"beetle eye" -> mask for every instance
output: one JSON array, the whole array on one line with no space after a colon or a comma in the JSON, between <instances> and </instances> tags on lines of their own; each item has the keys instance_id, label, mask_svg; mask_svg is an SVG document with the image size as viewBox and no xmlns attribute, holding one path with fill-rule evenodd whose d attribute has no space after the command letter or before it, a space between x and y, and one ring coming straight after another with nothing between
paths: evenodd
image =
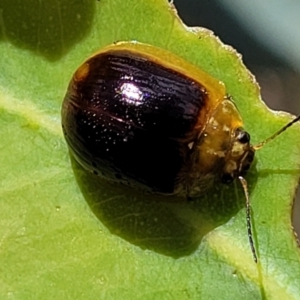
<instances>
[{"instance_id":1,"label":"beetle eye","mask_svg":"<svg viewBox=\"0 0 300 300\"><path fill-rule=\"evenodd\" d=\"M250 163L248 163L244 165L242 169L243 172L245 172L249 170L250 168Z\"/></svg>"},{"instance_id":2,"label":"beetle eye","mask_svg":"<svg viewBox=\"0 0 300 300\"><path fill-rule=\"evenodd\" d=\"M226 184L227 184L231 183L234 179L232 175L228 173L224 173L221 178L222 182Z\"/></svg>"},{"instance_id":3,"label":"beetle eye","mask_svg":"<svg viewBox=\"0 0 300 300\"><path fill-rule=\"evenodd\" d=\"M249 133L243 130L239 130L238 135L237 133L237 138L240 143L245 144L250 142L250 137Z\"/></svg>"}]
</instances>

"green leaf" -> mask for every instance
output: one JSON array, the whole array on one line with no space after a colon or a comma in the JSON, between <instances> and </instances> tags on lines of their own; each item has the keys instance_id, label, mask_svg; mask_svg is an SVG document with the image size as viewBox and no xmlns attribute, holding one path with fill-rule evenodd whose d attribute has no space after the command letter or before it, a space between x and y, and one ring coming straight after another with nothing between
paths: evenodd
<instances>
[{"instance_id":1,"label":"green leaf","mask_svg":"<svg viewBox=\"0 0 300 300\"><path fill-rule=\"evenodd\" d=\"M20 1L2 0L0 4L0 150L0 299L298 299L300 294L300 254L291 224L291 211L295 189L299 181L300 151L300 126L296 125L258 152L256 162L247 176L252 206L255 240L260 263L254 263L247 238L243 191L238 183L226 187L217 186L209 193L193 202L176 199L163 199L112 185L87 174L73 161L74 176L60 124L60 107L70 79L77 67L89 56L103 46L119 40L136 40L161 47L178 54L225 83L244 119L245 127L251 134L253 142L257 143L273 133L291 119L287 114L270 112L260 100L259 88L233 49L224 45L208 30L184 27L171 4L164 0L108 0Z\"/></svg>"}]
</instances>

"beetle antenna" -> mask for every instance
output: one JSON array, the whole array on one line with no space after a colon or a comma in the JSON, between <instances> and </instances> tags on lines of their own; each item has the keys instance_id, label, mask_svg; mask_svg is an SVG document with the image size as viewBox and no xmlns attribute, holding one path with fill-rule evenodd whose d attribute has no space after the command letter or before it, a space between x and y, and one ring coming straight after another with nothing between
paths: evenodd
<instances>
[{"instance_id":1,"label":"beetle antenna","mask_svg":"<svg viewBox=\"0 0 300 300\"><path fill-rule=\"evenodd\" d=\"M254 261L255 261L256 264L258 262L257 253L254 245L252 229L251 210L251 208L249 194L247 182L242 176L238 176L239 179L243 188L246 200L246 220L248 236L250 246Z\"/></svg>"},{"instance_id":2,"label":"beetle antenna","mask_svg":"<svg viewBox=\"0 0 300 300\"><path fill-rule=\"evenodd\" d=\"M254 146L253 147L254 150L258 150L262 148L264 145L278 136L287 129L292 126L292 125L300 120L300 115L288 123L279 130L276 132L271 136L258 144Z\"/></svg>"}]
</instances>

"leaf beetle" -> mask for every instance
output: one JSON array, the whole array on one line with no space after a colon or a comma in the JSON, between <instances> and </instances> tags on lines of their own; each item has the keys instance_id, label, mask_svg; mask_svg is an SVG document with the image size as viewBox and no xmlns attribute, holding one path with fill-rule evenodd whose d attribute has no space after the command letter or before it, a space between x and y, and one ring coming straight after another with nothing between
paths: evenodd
<instances>
[{"instance_id":1,"label":"leaf beetle","mask_svg":"<svg viewBox=\"0 0 300 300\"><path fill-rule=\"evenodd\" d=\"M255 151L300 119L300 115L268 139L255 146L250 145L250 136L243 128L242 119L235 105L226 92L224 84L182 58L168 51L151 45L130 41L125 41L106 46L84 62L76 71L69 85L62 107L62 128L71 153L85 169L106 179L130 185L143 190L166 195L182 195L188 197L194 197L202 194L216 182L230 183L238 177L245 191L248 235L254 259L257 263L257 256L252 238L250 205L247 184L244 178L254 158Z\"/></svg>"}]
</instances>

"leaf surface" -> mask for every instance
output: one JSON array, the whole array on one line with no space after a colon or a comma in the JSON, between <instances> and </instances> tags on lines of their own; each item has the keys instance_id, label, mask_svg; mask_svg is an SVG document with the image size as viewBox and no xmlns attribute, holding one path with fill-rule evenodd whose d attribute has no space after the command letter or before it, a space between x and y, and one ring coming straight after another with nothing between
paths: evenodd
<instances>
[{"instance_id":1,"label":"leaf surface","mask_svg":"<svg viewBox=\"0 0 300 300\"><path fill-rule=\"evenodd\" d=\"M238 183L225 187L218 186L201 198L189 203L173 199L169 202L111 185L85 173L75 162L71 163L61 129L60 108L71 76L82 62L100 48L115 41L134 40L155 45L176 53L226 84L227 91L233 98L244 119L245 127L251 134L253 143L259 142L273 133L290 119L288 115L271 113L261 101L258 86L233 49L224 45L208 30L184 27L173 7L166 0L41 1L29 0L15 3L9 0L3 0L0 5L0 137L0 299L298 299L300 292L300 254L291 225L291 211L295 190L299 179L300 149L300 126L295 126L257 153L257 158L247 178L249 184L256 243L260 264L256 265L253 261L247 238L243 193Z\"/></svg>"}]
</instances>

